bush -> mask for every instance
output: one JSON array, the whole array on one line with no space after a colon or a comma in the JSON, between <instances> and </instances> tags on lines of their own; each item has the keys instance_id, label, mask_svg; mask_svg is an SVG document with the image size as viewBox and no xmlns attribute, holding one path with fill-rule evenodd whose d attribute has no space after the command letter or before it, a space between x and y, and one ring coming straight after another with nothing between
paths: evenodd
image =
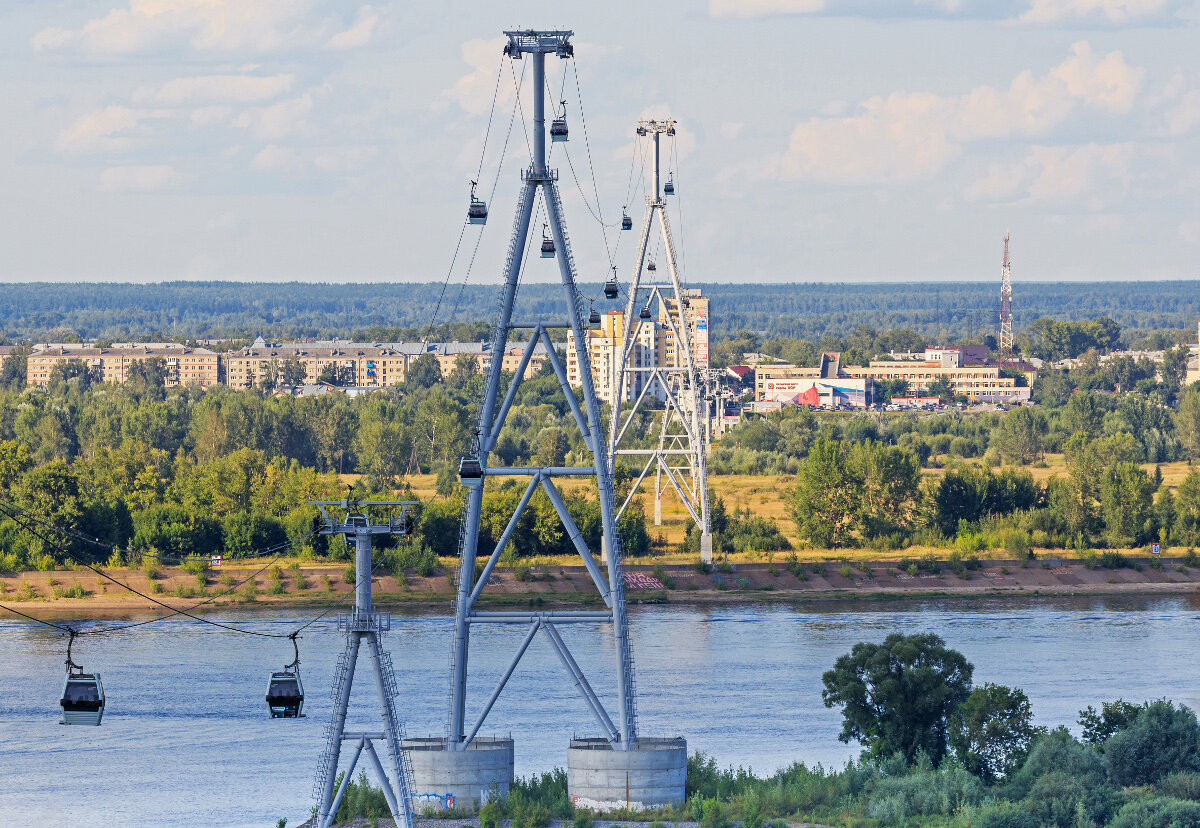
<instances>
[{"instance_id":1,"label":"bush","mask_svg":"<svg viewBox=\"0 0 1200 828\"><path fill-rule=\"evenodd\" d=\"M480 824L480 828L496 828L504 816L500 800L498 796L492 796L480 808L478 816Z\"/></svg>"},{"instance_id":2,"label":"bush","mask_svg":"<svg viewBox=\"0 0 1200 828\"><path fill-rule=\"evenodd\" d=\"M1104 568L1112 570L1132 567L1130 560L1120 552L1112 551L1105 551L1100 557L1100 566Z\"/></svg>"},{"instance_id":3,"label":"bush","mask_svg":"<svg viewBox=\"0 0 1200 828\"><path fill-rule=\"evenodd\" d=\"M578 810L575 816L572 824L574 828L592 828L593 822L593 818L589 811L583 810Z\"/></svg>"},{"instance_id":4,"label":"bush","mask_svg":"<svg viewBox=\"0 0 1200 828\"><path fill-rule=\"evenodd\" d=\"M1158 784L1159 791L1165 795L1179 799L1200 801L1200 774L1185 772L1176 772L1163 777Z\"/></svg>"},{"instance_id":5,"label":"bush","mask_svg":"<svg viewBox=\"0 0 1200 828\"><path fill-rule=\"evenodd\" d=\"M360 771L359 778L351 780L347 786L336 814L335 823L347 822L356 818L363 818L373 821L390 816L390 810L383 790L370 785L365 771ZM338 776L339 786L344 773Z\"/></svg>"},{"instance_id":6,"label":"bush","mask_svg":"<svg viewBox=\"0 0 1200 828\"><path fill-rule=\"evenodd\" d=\"M1131 801L1119 810L1115 819L1109 824L1110 828L1200 828L1200 803L1162 797Z\"/></svg>"},{"instance_id":7,"label":"bush","mask_svg":"<svg viewBox=\"0 0 1200 828\"><path fill-rule=\"evenodd\" d=\"M1154 784L1170 774L1182 771L1200 771L1200 726L1194 713L1184 705L1176 707L1171 701L1159 700L1150 703L1138 713L1137 717L1129 727L1119 731L1104 742L1104 751L1113 780L1122 785Z\"/></svg>"},{"instance_id":8,"label":"bush","mask_svg":"<svg viewBox=\"0 0 1200 828\"><path fill-rule=\"evenodd\" d=\"M999 802L986 805L972 812L972 818L969 825L979 828L1041 828L1041 822L1031 814L1024 811L1015 803Z\"/></svg>"},{"instance_id":9,"label":"bush","mask_svg":"<svg viewBox=\"0 0 1200 828\"><path fill-rule=\"evenodd\" d=\"M703 801L702 816L700 822L701 828L729 828L730 823L719 800L715 798L708 798Z\"/></svg>"},{"instance_id":10,"label":"bush","mask_svg":"<svg viewBox=\"0 0 1200 828\"><path fill-rule=\"evenodd\" d=\"M514 579L520 582L529 582L535 580L535 577L532 571L532 567L527 564L520 564L514 568Z\"/></svg>"}]
</instances>

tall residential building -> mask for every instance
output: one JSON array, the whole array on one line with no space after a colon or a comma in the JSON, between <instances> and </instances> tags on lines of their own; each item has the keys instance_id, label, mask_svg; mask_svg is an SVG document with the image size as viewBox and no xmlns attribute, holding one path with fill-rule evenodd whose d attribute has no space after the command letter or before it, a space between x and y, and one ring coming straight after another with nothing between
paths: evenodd
<instances>
[{"instance_id":1,"label":"tall residential building","mask_svg":"<svg viewBox=\"0 0 1200 828\"><path fill-rule=\"evenodd\" d=\"M602 316L600 327L586 329L594 383L597 396L601 401L613 404L616 395L617 371L620 360L620 352L625 334L625 320L623 311L610 311ZM652 321L642 323L629 358L629 366L635 368L647 368L655 366L660 340L659 324ZM568 382L574 387L581 386L581 373L575 354L573 331L567 329L566 364ZM626 402L638 397L649 376L635 373L633 377L627 379L622 396Z\"/></svg>"},{"instance_id":2,"label":"tall residential building","mask_svg":"<svg viewBox=\"0 0 1200 828\"><path fill-rule=\"evenodd\" d=\"M188 347L173 343L121 343L106 347L72 343L36 345L26 361L28 386L43 386L47 384L55 367L65 362L76 362L87 366L104 382L122 383L127 379L134 365L149 360L161 360L166 370L164 380L166 387L197 385L204 387L216 384L220 381L220 359L218 354L208 349Z\"/></svg>"},{"instance_id":3,"label":"tall residential building","mask_svg":"<svg viewBox=\"0 0 1200 828\"><path fill-rule=\"evenodd\" d=\"M626 377L622 396L625 402L636 399L650 378L650 372L641 370L657 367L684 368L686 362L678 346L676 334L670 323L670 318L678 318L674 299L662 295L656 318L634 320L640 323L635 344L626 368L637 369ZM612 404L618 379L616 375L620 357L619 351L625 335L624 311L611 311L602 316L600 327L587 329L596 393L601 400ZM696 370L701 371L709 368L709 298L702 296L700 289L684 289L685 305L684 314L693 351L693 363ZM576 388L582 383L575 357L573 332L567 331L567 371L569 383ZM656 383L648 393L664 401L666 396L660 385Z\"/></svg>"}]
</instances>

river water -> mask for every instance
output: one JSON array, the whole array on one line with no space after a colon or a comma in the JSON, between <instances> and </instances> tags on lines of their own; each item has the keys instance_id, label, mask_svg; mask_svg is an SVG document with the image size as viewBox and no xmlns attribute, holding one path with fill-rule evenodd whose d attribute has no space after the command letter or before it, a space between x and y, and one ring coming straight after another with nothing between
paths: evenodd
<instances>
[{"instance_id":1,"label":"river water","mask_svg":"<svg viewBox=\"0 0 1200 828\"><path fill-rule=\"evenodd\" d=\"M686 735L690 749L713 754L721 765L745 765L763 774L794 761L840 765L859 751L837 741L840 714L821 703L821 674L858 640L878 641L891 632L936 632L975 665L974 679L1024 688L1040 725L1073 725L1079 708L1104 700L1166 697L1200 707L1200 602L1193 598L1108 597L702 607L636 606L631 614L641 732L645 735ZM166 621L121 633L78 639L74 655L87 669L101 672L108 699L102 728L58 726L65 642L62 634L21 621L0 621L0 821L1 825L271 826L282 816L292 825L308 815L315 764L331 707L328 690L342 638L332 624L319 623L306 630L301 641L306 719L268 720L263 699L267 674L292 659L289 642L244 636L188 621ZM514 735L519 776L564 765L566 741L572 734L595 735L591 718L549 646L536 638L480 733ZM392 653L401 698L398 705L410 736L443 733L452 620L443 615L395 616L385 643ZM475 627L472 640L472 682L468 721L472 721L521 640L521 628ZM560 626L564 638L615 716L610 635L601 625ZM306 613L236 611L210 616L261 631L288 632ZM350 726L379 727L369 661L362 659Z\"/></svg>"}]
</instances>

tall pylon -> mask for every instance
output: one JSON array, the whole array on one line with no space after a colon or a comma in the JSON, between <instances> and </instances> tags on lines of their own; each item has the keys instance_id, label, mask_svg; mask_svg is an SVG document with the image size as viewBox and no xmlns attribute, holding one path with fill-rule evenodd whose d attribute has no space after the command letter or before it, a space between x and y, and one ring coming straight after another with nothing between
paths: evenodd
<instances>
[{"instance_id":1,"label":"tall pylon","mask_svg":"<svg viewBox=\"0 0 1200 828\"><path fill-rule=\"evenodd\" d=\"M688 293L684 288L660 180L660 140L662 135L675 136L676 120L640 120L635 133L641 138L649 138L653 144L653 192L646 200L646 210L625 309L624 339L619 351L609 435L609 454L614 467L618 457L634 457L641 470L617 513L619 519L651 472L654 476L654 524L661 525L664 482L672 488L700 531L700 559L711 563L713 546L706 467L706 448L710 417L705 379L697 369L688 316ZM656 422L657 439L654 447L624 447L638 411L649 407L650 401L663 405ZM652 263L648 264L655 276L643 284L648 246L656 217L667 259L668 280L663 283ZM673 347L674 361L656 360L647 368L631 357L635 348L649 340L655 352L666 351L657 341L660 328ZM621 403L627 395L633 397L632 405L624 408Z\"/></svg>"},{"instance_id":2,"label":"tall pylon","mask_svg":"<svg viewBox=\"0 0 1200 828\"><path fill-rule=\"evenodd\" d=\"M310 504L317 506L321 514L320 534L341 536L356 549L354 610L338 617L338 628L346 634L345 648L337 664L332 694L335 704L333 715L325 730L326 746L319 760L314 786L317 803L317 828L328 828L333 822L339 805L359 758L365 750L374 768L397 828L413 828L411 793L413 788L411 763L403 746L405 735L395 707L396 687L390 655L382 649L380 639L390 628L390 613L374 611L372 604L372 538L377 535L404 535L408 529L407 510L418 503L406 501L360 501L348 498L341 501L317 501ZM346 732L346 724L350 697L360 648L365 641L371 657L376 687L380 700L384 731ZM334 791L342 742L354 743L354 753L339 787ZM374 746L376 740L386 741L395 781L390 780ZM386 520L372 520L371 509L387 509Z\"/></svg>"},{"instance_id":3,"label":"tall pylon","mask_svg":"<svg viewBox=\"0 0 1200 828\"><path fill-rule=\"evenodd\" d=\"M1002 267L1002 280L1000 296L1000 320L998 344L1001 367L1008 364L1013 360L1014 337L1013 329L1011 264L1009 256L1010 233L1006 231L1004 241Z\"/></svg>"},{"instance_id":4,"label":"tall pylon","mask_svg":"<svg viewBox=\"0 0 1200 828\"><path fill-rule=\"evenodd\" d=\"M531 59L533 111L531 162L521 173L522 184L506 259L490 362L472 451L460 461L460 479L465 489L465 507L460 531L454 640L451 653L448 728L445 738L410 739L419 792L452 793L464 808L478 803L493 790L504 795L512 778L513 740L477 736L499 696L539 630L557 656L602 733L601 749L589 751L619 757L639 749L631 651L628 635L619 539L608 460L585 335L586 312L576 286L576 271L557 183L558 171L547 166L545 109L546 57L573 58L572 31L558 30L506 31L504 54L515 60ZM480 611L476 606L535 491L540 488L549 499L602 600L604 609L585 611ZM591 459L586 465L571 467L511 467L492 452L537 344L542 343ZM556 259L563 289L565 318L517 324L511 318L527 249L535 200L543 199L550 235L542 240L541 256ZM467 718L470 632L478 624L517 624L526 631L510 663L471 724ZM616 716L611 716L582 669L558 632L558 625L577 622L610 624L616 680ZM604 572L571 515L554 481L563 477L593 480L601 516L603 542L611 553ZM483 549L487 561L477 570L483 498L487 480L516 477L529 481L493 549ZM566 327L573 333L574 353L582 379L582 402L570 386L566 368L547 332ZM506 393L500 395L504 355L513 330L529 330L529 338Z\"/></svg>"}]
</instances>

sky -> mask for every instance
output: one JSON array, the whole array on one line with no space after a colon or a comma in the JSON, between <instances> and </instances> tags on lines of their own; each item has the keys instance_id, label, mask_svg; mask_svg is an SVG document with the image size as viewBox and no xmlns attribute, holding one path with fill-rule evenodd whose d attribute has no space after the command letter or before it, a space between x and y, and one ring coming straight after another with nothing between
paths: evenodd
<instances>
[{"instance_id":1,"label":"sky","mask_svg":"<svg viewBox=\"0 0 1200 828\"><path fill-rule=\"evenodd\" d=\"M518 98L527 113L532 95L526 65L502 57L504 28L571 28L576 58L547 61L552 98L565 100L571 140L553 150L580 279L598 282L614 263L627 280L645 204L644 150L633 133L639 117L675 118L680 126L662 161L678 186L669 211L687 281L707 282L999 280L1003 234L1011 229L1014 281L1200 279L1200 11L1191 0L657 0L653 2L339 2L335 0L3 0L0 20L0 282L205 280L496 283L500 278L528 141L521 117L508 129ZM487 226L463 228L471 178L478 177L492 209ZM556 280L553 262L532 261L527 281ZM614 229L626 204L636 231Z\"/></svg>"}]
</instances>

